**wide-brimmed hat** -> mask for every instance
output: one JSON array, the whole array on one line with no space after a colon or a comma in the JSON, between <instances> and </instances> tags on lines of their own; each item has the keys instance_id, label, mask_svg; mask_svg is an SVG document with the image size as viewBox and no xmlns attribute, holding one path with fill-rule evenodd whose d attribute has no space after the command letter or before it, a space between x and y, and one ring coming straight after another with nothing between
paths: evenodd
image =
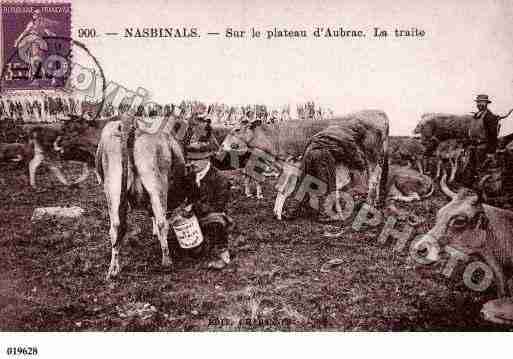
<instances>
[{"instance_id":1,"label":"wide-brimmed hat","mask_svg":"<svg viewBox=\"0 0 513 359\"><path fill-rule=\"evenodd\" d=\"M202 160L210 159L214 154L213 152L209 151L195 151L187 148L186 153L186 159L191 161Z\"/></svg>"},{"instance_id":2,"label":"wide-brimmed hat","mask_svg":"<svg viewBox=\"0 0 513 359\"><path fill-rule=\"evenodd\" d=\"M253 127L262 125L263 123L262 119L258 117L256 117L252 119L249 122L250 126L252 126Z\"/></svg>"},{"instance_id":3,"label":"wide-brimmed hat","mask_svg":"<svg viewBox=\"0 0 513 359\"><path fill-rule=\"evenodd\" d=\"M475 102L481 102L490 103L493 101L490 101L488 95L483 94L479 94L479 96L478 94L475 100Z\"/></svg>"},{"instance_id":4,"label":"wide-brimmed hat","mask_svg":"<svg viewBox=\"0 0 513 359\"><path fill-rule=\"evenodd\" d=\"M185 156L187 160L199 160L210 159L214 154L214 152L210 150L210 146L208 145L204 145L197 147L191 147L190 145L185 147Z\"/></svg>"},{"instance_id":5,"label":"wide-brimmed hat","mask_svg":"<svg viewBox=\"0 0 513 359\"><path fill-rule=\"evenodd\" d=\"M210 109L203 108L202 110L197 113L196 112L195 118L200 121L209 123L209 125L212 121L211 116L211 112L208 110Z\"/></svg>"}]
</instances>

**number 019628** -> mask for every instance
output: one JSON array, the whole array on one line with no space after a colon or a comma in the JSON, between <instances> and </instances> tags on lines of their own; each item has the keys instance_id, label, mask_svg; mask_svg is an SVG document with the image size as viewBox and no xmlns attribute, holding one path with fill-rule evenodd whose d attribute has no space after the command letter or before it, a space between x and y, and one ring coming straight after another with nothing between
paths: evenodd
<instances>
[{"instance_id":1,"label":"number 019628","mask_svg":"<svg viewBox=\"0 0 513 359\"><path fill-rule=\"evenodd\" d=\"M7 356L27 356L34 355L32 356L38 355L38 351L37 347L21 346L10 346L12 347L7 347L6 352Z\"/></svg>"}]
</instances>

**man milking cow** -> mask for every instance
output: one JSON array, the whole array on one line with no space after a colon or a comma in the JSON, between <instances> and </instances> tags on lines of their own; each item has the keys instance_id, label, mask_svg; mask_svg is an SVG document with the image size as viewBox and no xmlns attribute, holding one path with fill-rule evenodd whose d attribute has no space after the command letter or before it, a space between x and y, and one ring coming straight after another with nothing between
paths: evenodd
<instances>
[{"instance_id":1,"label":"man milking cow","mask_svg":"<svg viewBox=\"0 0 513 359\"><path fill-rule=\"evenodd\" d=\"M192 212L198 217L200 227L206 240L205 247L213 247L219 258L207 264L210 268L221 269L230 263L230 255L228 247L234 226L232 220L226 213L228 203L230 202L231 186L231 181L212 165L212 159L218 150L219 145L212 132L211 118L207 110L195 116L192 123L193 131L191 138L185 145L185 151L187 166L194 172L196 185L189 200L192 207Z\"/></svg>"}]
</instances>

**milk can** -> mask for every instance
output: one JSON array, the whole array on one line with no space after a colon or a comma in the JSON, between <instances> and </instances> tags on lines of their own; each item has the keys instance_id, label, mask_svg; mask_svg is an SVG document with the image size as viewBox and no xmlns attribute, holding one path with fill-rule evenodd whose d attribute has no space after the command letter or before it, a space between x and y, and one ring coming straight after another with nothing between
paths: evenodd
<instances>
[{"instance_id":1,"label":"milk can","mask_svg":"<svg viewBox=\"0 0 513 359\"><path fill-rule=\"evenodd\" d=\"M181 248L187 249L194 248L198 246L202 243L204 239L197 217L191 212L184 214L178 213L171 221L171 223L179 244Z\"/></svg>"}]
</instances>

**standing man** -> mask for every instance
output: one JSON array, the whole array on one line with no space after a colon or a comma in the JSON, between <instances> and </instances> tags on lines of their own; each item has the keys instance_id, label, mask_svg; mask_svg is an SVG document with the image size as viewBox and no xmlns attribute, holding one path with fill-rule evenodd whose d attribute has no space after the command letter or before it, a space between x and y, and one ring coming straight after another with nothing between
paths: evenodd
<instances>
[{"instance_id":1,"label":"standing man","mask_svg":"<svg viewBox=\"0 0 513 359\"><path fill-rule=\"evenodd\" d=\"M486 154L495 153L499 131L499 122L502 118L494 114L488 109L488 104L492 102L489 100L488 95L481 94L476 97L475 101L478 111L478 112L474 114L474 118L479 121L482 121L486 139L487 143L486 150Z\"/></svg>"},{"instance_id":2,"label":"standing man","mask_svg":"<svg viewBox=\"0 0 513 359\"><path fill-rule=\"evenodd\" d=\"M487 156L490 160L496 152L498 144L498 139L500 127L500 120L501 120L509 116L513 110L503 116L493 114L488 108L488 106L491 102L486 94L478 94L475 100L478 111L474 115L475 121L482 121L476 126L483 129L486 143L477 143L471 153L471 157L470 161L472 170L476 178L480 178L480 174L490 162L487 160Z\"/></svg>"}]
</instances>

